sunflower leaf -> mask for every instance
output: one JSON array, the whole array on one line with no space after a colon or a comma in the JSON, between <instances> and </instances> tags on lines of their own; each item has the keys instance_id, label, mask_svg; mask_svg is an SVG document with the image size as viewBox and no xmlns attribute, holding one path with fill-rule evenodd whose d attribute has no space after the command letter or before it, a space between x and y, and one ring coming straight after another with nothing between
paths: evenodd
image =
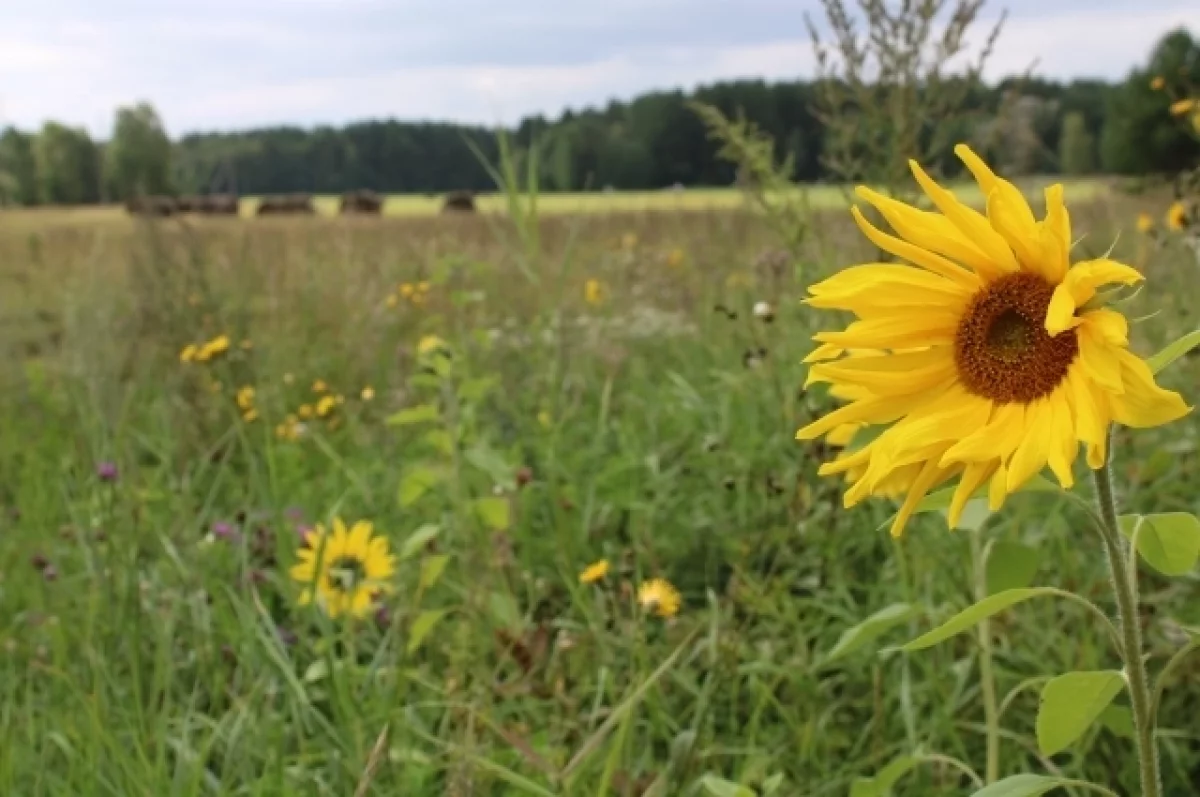
<instances>
[{"instance_id":1,"label":"sunflower leaf","mask_svg":"<svg viewBox=\"0 0 1200 797\"><path fill-rule=\"evenodd\" d=\"M443 471L431 466L418 464L408 469L402 474L398 491L398 500L401 507L411 506L431 488L441 482L445 475Z\"/></svg>"},{"instance_id":2,"label":"sunflower leaf","mask_svg":"<svg viewBox=\"0 0 1200 797\"><path fill-rule=\"evenodd\" d=\"M993 783L972 793L970 797L1040 797L1051 791L1064 786L1081 787L1091 787L1095 790L1099 790L1091 784L1062 778L1028 774L1018 774Z\"/></svg>"},{"instance_id":3,"label":"sunflower leaf","mask_svg":"<svg viewBox=\"0 0 1200 797\"><path fill-rule=\"evenodd\" d=\"M946 511L950 506L957 486L951 486L928 494L917 506L913 513L914 515L937 511ZM1013 493L1055 493L1062 492L1062 488L1054 482L1039 474L1035 475ZM969 501L986 500L989 487L985 484L974 493ZM895 516L894 514L878 526L881 530L890 526ZM972 519L963 515L966 520Z\"/></svg>"},{"instance_id":4,"label":"sunflower leaf","mask_svg":"<svg viewBox=\"0 0 1200 797\"><path fill-rule=\"evenodd\" d=\"M1044 587L1036 588L1011 589L986 597L952 617L947 621L933 630L902 646L901 650L908 652L929 648L971 628L984 619L988 618L1017 603L1036 597L1055 594L1056 589Z\"/></svg>"},{"instance_id":5,"label":"sunflower leaf","mask_svg":"<svg viewBox=\"0 0 1200 797\"><path fill-rule=\"evenodd\" d=\"M1122 690L1126 680L1120 671L1107 670L1086 672L1070 672L1052 679L1043 686L1036 722L1036 733L1039 749L1044 756L1051 756L1063 751L1083 735Z\"/></svg>"},{"instance_id":6,"label":"sunflower leaf","mask_svg":"<svg viewBox=\"0 0 1200 797\"><path fill-rule=\"evenodd\" d=\"M1036 574L1040 563L1038 549L1015 541L999 540L994 543L988 556L986 568L986 581L989 594L995 594L1009 590L1028 587Z\"/></svg>"},{"instance_id":7,"label":"sunflower leaf","mask_svg":"<svg viewBox=\"0 0 1200 797\"><path fill-rule=\"evenodd\" d=\"M418 650L425 639L433 629L444 617L448 611L444 609L424 610L413 622L410 628L406 649L410 655Z\"/></svg>"},{"instance_id":8,"label":"sunflower leaf","mask_svg":"<svg viewBox=\"0 0 1200 797\"><path fill-rule=\"evenodd\" d=\"M1200 328L1182 336L1165 347L1146 361L1152 373L1156 374L1200 345Z\"/></svg>"},{"instance_id":9,"label":"sunflower leaf","mask_svg":"<svg viewBox=\"0 0 1200 797\"><path fill-rule=\"evenodd\" d=\"M473 502L473 508L476 515L482 522L494 531L504 531L510 526L510 507L507 499L499 497L487 497L478 499Z\"/></svg>"},{"instance_id":10,"label":"sunflower leaf","mask_svg":"<svg viewBox=\"0 0 1200 797\"><path fill-rule=\"evenodd\" d=\"M421 591L427 590L438 582L444 571L449 561L449 555L441 554L428 557L422 561L420 569L419 582L418 586Z\"/></svg>"},{"instance_id":11,"label":"sunflower leaf","mask_svg":"<svg viewBox=\"0 0 1200 797\"><path fill-rule=\"evenodd\" d=\"M875 775L871 777L859 777L851 784L850 797L890 797L893 788L898 781L921 763L921 759L911 755L901 755L890 762Z\"/></svg>"},{"instance_id":12,"label":"sunflower leaf","mask_svg":"<svg viewBox=\"0 0 1200 797\"><path fill-rule=\"evenodd\" d=\"M424 524L405 540L400 549L399 553L400 559L408 559L414 556L422 550L435 538L441 533L441 527L435 524Z\"/></svg>"},{"instance_id":13,"label":"sunflower leaf","mask_svg":"<svg viewBox=\"0 0 1200 797\"><path fill-rule=\"evenodd\" d=\"M386 419L387 425L402 426L439 420L440 412L436 405L424 404L403 409L395 413Z\"/></svg>"},{"instance_id":14,"label":"sunflower leaf","mask_svg":"<svg viewBox=\"0 0 1200 797\"><path fill-rule=\"evenodd\" d=\"M856 625L844 631L833 647L826 655L823 664L828 664L860 649L890 629L913 618L920 612L920 608L904 603L897 603L880 610Z\"/></svg>"},{"instance_id":15,"label":"sunflower leaf","mask_svg":"<svg viewBox=\"0 0 1200 797\"><path fill-rule=\"evenodd\" d=\"M1188 513L1174 512L1146 515L1125 515L1119 518L1119 528L1126 537L1132 539L1136 530L1138 554L1152 567L1167 576L1180 576L1191 572L1200 557L1200 519Z\"/></svg>"}]
</instances>

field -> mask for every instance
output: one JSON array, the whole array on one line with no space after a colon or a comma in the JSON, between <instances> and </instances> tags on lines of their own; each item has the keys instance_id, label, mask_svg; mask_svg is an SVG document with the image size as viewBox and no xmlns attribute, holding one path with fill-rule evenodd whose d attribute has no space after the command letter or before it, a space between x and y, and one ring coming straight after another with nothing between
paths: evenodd
<instances>
[{"instance_id":1,"label":"field","mask_svg":"<svg viewBox=\"0 0 1200 797\"><path fill-rule=\"evenodd\" d=\"M1039 688L1049 674L1119 666L1106 637L1085 610L1067 601L1030 601L997 616L981 638L968 633L918 654L884 650L931 628L997 585L973 574L985 548L1013 565L992 580L1068 588L1112 608L1103 554L1085 518L1058 493L1018 495L979 532L949 532L938 513L918 516L899 542L883 527L896 506L881 499L843 510L840 480L816 476L830 449L793 439L796 428L834 405L819 387L803 390L812 333L841 326L836 315L800 304L807 286L842 267L878 258L850 220L839 188L815 189L812 233L795 254L730 191L540 197L541 219L435 215L436 199L390 198L383 219L301 218L131 221L115 208L5 212L0 221L0 793L7 795L806 795L964 795L977 786L985 760L979 641L994 655L1002 773L1039 772L1095 780L1131 794L1138 775L1123 696L1066 752L1042 757L1034 737ZM1144 357L1200 323L1196 257L1179 242L1136 232L1139 211L1162 217L1167 197L1121 197L1096 182L1068 186L1078 259L1111 255L1144 270L1147 286L1125 306L1133 349ZM290 576L312 527L369 520L397 558L395 589L361 619L332 618L301 601L303 586ZM1161 429L1117 431L1114 453L1123 511L1197 512L1200 427L1194 414ZM1192 795L1200 778L1200 659L1178 667L1160 710L1166 795ZM1144 628L1153 666L1160 666L1200 620L1196 573L1169 579L1143 567ZM1159 379L1196 402L1200 360L1183 357ZM639 606L639 586L661 577L680 590L674 613L669 594ZM869 779L895 760L914 764L894 788ZM882 609L900 620L842 633ZM580 574L603 559L608 571L589 583Z\"/></svg>"},{"instance_id":2,"label":"field","mask_svg":"<svg viewBox=\"0 0 1200 797\"><path fill-rule=\"evenodd\" d=\"M538 198L538 214L549 216L587 214L670 212L717 212L738 209L744 201L742 192L734 189L692 189L678 190L564 193L547 194ZM104 223L129 218L124 208L118 205L100 205L66 210L54 208L15 210L5 215L10 224L28 221L40 225L51 223L67 223L73 226L92 223ZM407 195L391 195L385 198L384 215L400 217L426 217L439 214L442 202L441 196ZM847 206L849 186L823 185L806 188L806 199L814 209L842 208ZM1091 200L1106 194L1109 188L1102 178L1072 180L1066 188L1073 201ZM502 193L482 193L476 197L477 209L484 214L507 213L507 197ZM339 197L334 195L317 195L314 200L318 215L337 216ZM964 200L982 202L977 186L970 184L954 187ZM241 207L242 217L253 217L261 197L244 197ZM1029 178L1023 182L1023 188L1039 194L1042 186L1052 181L1048 178Z\"/></svg>"}]
</instances>

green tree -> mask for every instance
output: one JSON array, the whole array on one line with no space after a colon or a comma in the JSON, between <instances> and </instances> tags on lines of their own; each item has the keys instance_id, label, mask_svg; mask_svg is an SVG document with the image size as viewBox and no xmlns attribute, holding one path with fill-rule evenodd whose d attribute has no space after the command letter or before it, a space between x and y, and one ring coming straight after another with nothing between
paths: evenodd
<instances>
[{"instance_id":1,"label":"green tree","mask_svg":"<svg viewBox=\"0 0 1200 797\"><path fill-rule=\"evenodd\" d=\"M9 179L8 193L10 202L25 205L35 205L38 200L38 186L37 169L34 154L33 137L10 126L0 136L0 171L8 175Z\"/></svg>"},{"instance_id":2,"label":"green tree","mask_svg":"<svg viewBox=\"0 0 1200 797\"><path fill-rule=\"evenodd\" d=\"M1095 157L1096 143L1094 138L1087 128L1087 122L1081 112L1067 113L1063 121L1060 139L1059 159L1061 171L1068 175L1081 175L1093 172L1095 168Z\"/></svg>"},{"instance_id":3,"label":"green tree","mask_svg":"<svg viewBox=\"0 0 1200 797\"><path fill-rule=\"evenodd\" d=\"M100 198L100 162L98 148L84 129L68 127L56 122L51 121L44 124L34 143L34 152L40 201L52 204L77 204L98 202Z\"/></svg>"},{"instance_id":4,"label":"green tree","mask_svg":"<svg viewBox=\"0 0 1200 797\"><path fill-rule=\"evenodd\" d=\"M122 107L117 110L112 139L106 148L105 165L108 178L117 199L126 199L134 196L170 193L171 171L171 144L157 113L151 105L143 102L131 107Z\"/></svg>"}]
</instances>

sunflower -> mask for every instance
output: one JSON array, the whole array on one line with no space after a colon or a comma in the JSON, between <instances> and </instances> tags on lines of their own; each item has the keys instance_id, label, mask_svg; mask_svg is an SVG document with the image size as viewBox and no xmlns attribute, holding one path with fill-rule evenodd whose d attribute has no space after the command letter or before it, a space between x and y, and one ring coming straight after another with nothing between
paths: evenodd
<instances>
[{"instance_id":1,"label":"sunflower","mask_svg":"<svg viewBox=\"0 0 1200 797\"><path fill-rule=\"evenodd\" d=\"M341 519L334 518L332 534L319 524L305 534L304 543L297 553L298 562L290 570L291 579L306 585L297 602L307 606L316 597L317 602L332 619L347 613L359 618L370 613L378 595L394 590L390 580L395 572L395 558L390 554L387 538L373 535L373 525L367 521L358 521L348 531Z\"/></svg>"},{"instance_id":2,"label":"sunflower","mask_svg":"<svg viewBox=\"0 0 1200 797\"><path fill-rule=\"evenodd\" d=\"M610 569L609 562L605 559L601 559L588 566L580 573L579 578L580 583L587 584L592 584L598 582L606 577Z\"/></svg>"},{"instance_id":3,"label":"sunflower","mask_svg":"<svg viewBox=\"0 0 1200 797\"><path fill-rule=\"evenodd\" d=\"M1172 103L1169 109L1172 116L1182 116L1190 112L1197 107L1197 100L1193 98L1183 98Z\"/></svg>"},{"instance_id":4,"label":"sunflower","mask_svg":"<svg viewBox=\"0 0 1200 797\"><path fill-rule=\"evenodd\" d=\"M1180 231L1186 228L1189 224L1189 220L1187 210L1183 202L1179 201L1175 201L1168 209L1166 220L1167 226L1171 231Z\"/></svg>"},{"instance_id":5,"label":"sunflower","mask_svg":"<svg viewBox=\"0 0 1200 797\"><path fill-rule=\"evenodd\" d=\"M637 600L644 610L653 612L663 618L671 618L678 613L681 603L681 596L675 586L665 579L657 578L642 583L638 589Z\"/></svg>"},{"instance_id":6,"label":"sunflower","mask_svg":"<svg viewBox=\"0 0 1200 797\"><path fill-rule=\"evenodd\" d=\"M1060 184L1046 188L1047 215L1039 222L1016 187L995 175L965 144L955 148L986 196L986 216L967 206L910 161L914 175L939 212L921 211L860 186L858 196L875 207L900 236L889 235L874 227L855 206L851 211L860 229L877 247L912 264L874 263L852 267L810 288L810 306L851 311L859 318L843 330L818 333L808 382L829 382L834 396L850 402L799 430L796 438L807 440L838 433L846 423L889 426L863 447L822 466L821 475L845 474L853 483L844 496L847 508L869 496L901 491L907 493L891 527L898 536L923 497L933 488L958 478L948 516L955 527L969 498L985 485L992 511L1047 465L1065 488L1073 484L1072 468L1081 444L1086 445L1088 466L1100 469L1106 461L1106 430L1113 421L1133 427L1151 427L1178 419L1190 410L1179 395L1159 388L1147 364L1128 350L1127 319L1104 304L1100 286L1137 283L1143 275L1126 265L1104 258L1070 264L1071 227ZM881 356L864 356L855 349L887 349Z\"/></svg>"}]
</instances>

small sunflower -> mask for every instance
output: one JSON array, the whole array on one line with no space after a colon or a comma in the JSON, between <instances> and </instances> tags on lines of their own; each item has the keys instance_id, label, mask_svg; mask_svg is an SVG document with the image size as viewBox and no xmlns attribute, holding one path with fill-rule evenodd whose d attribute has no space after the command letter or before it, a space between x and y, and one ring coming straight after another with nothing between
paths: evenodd
<instances>
[{"instance_id":1,"label":"small sunflower","mask_svg":"<svg viewBox=\"0 0 1200 797\"><path fill-rule=\"evenodd\" d=\"M675 586L665 579L656 578L644 582L639 586L637 597L639 604L644 610L654 613L663 618L671 618L677 614L681 605L681 596Z\"/></svg>"},{"instance_id":2,"label":"small sunflower","mask_svg":"<svg viewBox=\"0 0 1200 797\"><path fill-rule=\"evenodd\" d=\"M419 357L425 357L440 353L447 353L449 348L445 341L437 335L428 334L421 337L416 346L416 352Z\"/></svg>"},{"instance_id":3,"label":"small sunflower","mask_svg":"<svg viewBox=\"0 0 1200 797\"><path fill-rule=\"evenodd\" d=\"M813 439L835 433L846 424L890 426L861 449L821 466L821 475L845 474L854 482L844 497L848 508L869 496L902 490L907 493L891 529L898 536L921 500L932 488L958 478L948 518L955 527L968 499L986 483L992 510L1047 465L1065 488L1073 484L1072 466L1083 443L1090 468L1106 463L1106 430L1113 421L1132 427L1151 427L1177 420L1190 410L1179 395L1159 387L1146 363L1128 350L1127 319L1103 304L1100 286L1139 282L1142 274L1108 258L1070 264L1071 228L1060 184L1046 188L1047 217L1039 222L1016 187L998 177L964 144L955 149L986 195L986 216L963 204L912 162L913 173L939 212L921 211L860 186L857 195L877 208L900 236L887 235L869 223L857 207L851 210L861 230L877 247L915 265L876 263L852 267L810 288L810 306L851 311L859 318L844 330L816 334L820 346L811 354L809 382L828 382L846 405L799 430L797 439ZM863 356L847 350L890 347L882 356Z\"/></svg>"},{"instance_id":4,"label":"small sunflower","mask_svg":"<svg viewBox=\"0 0 1200 797\"><path fill-rule=\"evenodd\" d=\"M237 406L244 411L249 411L254 408L256 393L255 388L251 386L244 386L237 391L236 399Z\"/></svg>"},{"instance_id":5,"label":"small sunflower","mask_svg":"<svg viewBox=\"0 0 1200 797\"><path fill-rule=\"evenodd\" d=\"M604 300L606 293L604 285L598 279L588 279L585 284L584 294L585 300L588 304L597 305L601 304Z\"/></svg>"},{"instance_id":6,"label":"small sunflower","mask_svg":"<svg viewBox=\"0 0 1200 797\"><path fill-rule=\"evenodd\" d=\"M1172 103L1169 109L1172 116L1183 116L1189 113L1197 107L1197 100L1193 98L1184 98L1176 101Z\"/></svg>"},{"instance_id":7,"label":"small sunflower","mask_svg":"<svg viewBox=\"0 0 1200 797\"><path fill-rule=\"evenodd\" d=\"M1167 213L1166 220L1167 227L1172 231L1180 231L1185 229L1189 224L1189 218L1186 207L1182 201L1175 201L1169 208Z\"/></svg>"},{"instance_id":8,"label":"small sunflower","mask_svg":"<svg viewBox=\"0 0 1200 797\"><path fill-rule=\"evenodd\" d=\"M609 562L605 559L601 559L587 566L579 575L579 582L585 584L591 584L596 583L605 578L609 571L610 567Z\"/></svg>"},{"instance_id":9,"label":"small sunflower","mask_svg":"<svg viewBox=\"0 0 1200 797\"><path fill-rule=\"evenodd\" d=\"M315 413L318 418L327 418L334 412L339 403L336 396L329 395L324 395L317 403L315 407Z\"/></svg>"},{"instance_id":10,"label":"small sunflower","mask_svg":"<svg viewBox=\"0 0 1200 797\"><path fill-rule=\"evenodd\" d=\"M1146 234L1152 232L1155 226L1154 218L1148 213L1143 212L1138 215L1136 223L1137 230L1141 233Z\"/></svg>"},{"instance_id":11,"label":"small sunflower","mask_svg":"<svg viewBox=\"0 0 1200 797\"><path fill-rule=\"evenodd\" d=\"M360 618L372 612L378 595L393 591L391 580L395 573L396 565L386 538L373 535L373 525L360 520L348 530L340 518L334 518L331 533L319 524L304 535L304 543L297 552L297 562L290 571L291 578L305 586L297 603L307 605L315 600L332 619L346 613Z\"/></svg>"}]
</instances>

